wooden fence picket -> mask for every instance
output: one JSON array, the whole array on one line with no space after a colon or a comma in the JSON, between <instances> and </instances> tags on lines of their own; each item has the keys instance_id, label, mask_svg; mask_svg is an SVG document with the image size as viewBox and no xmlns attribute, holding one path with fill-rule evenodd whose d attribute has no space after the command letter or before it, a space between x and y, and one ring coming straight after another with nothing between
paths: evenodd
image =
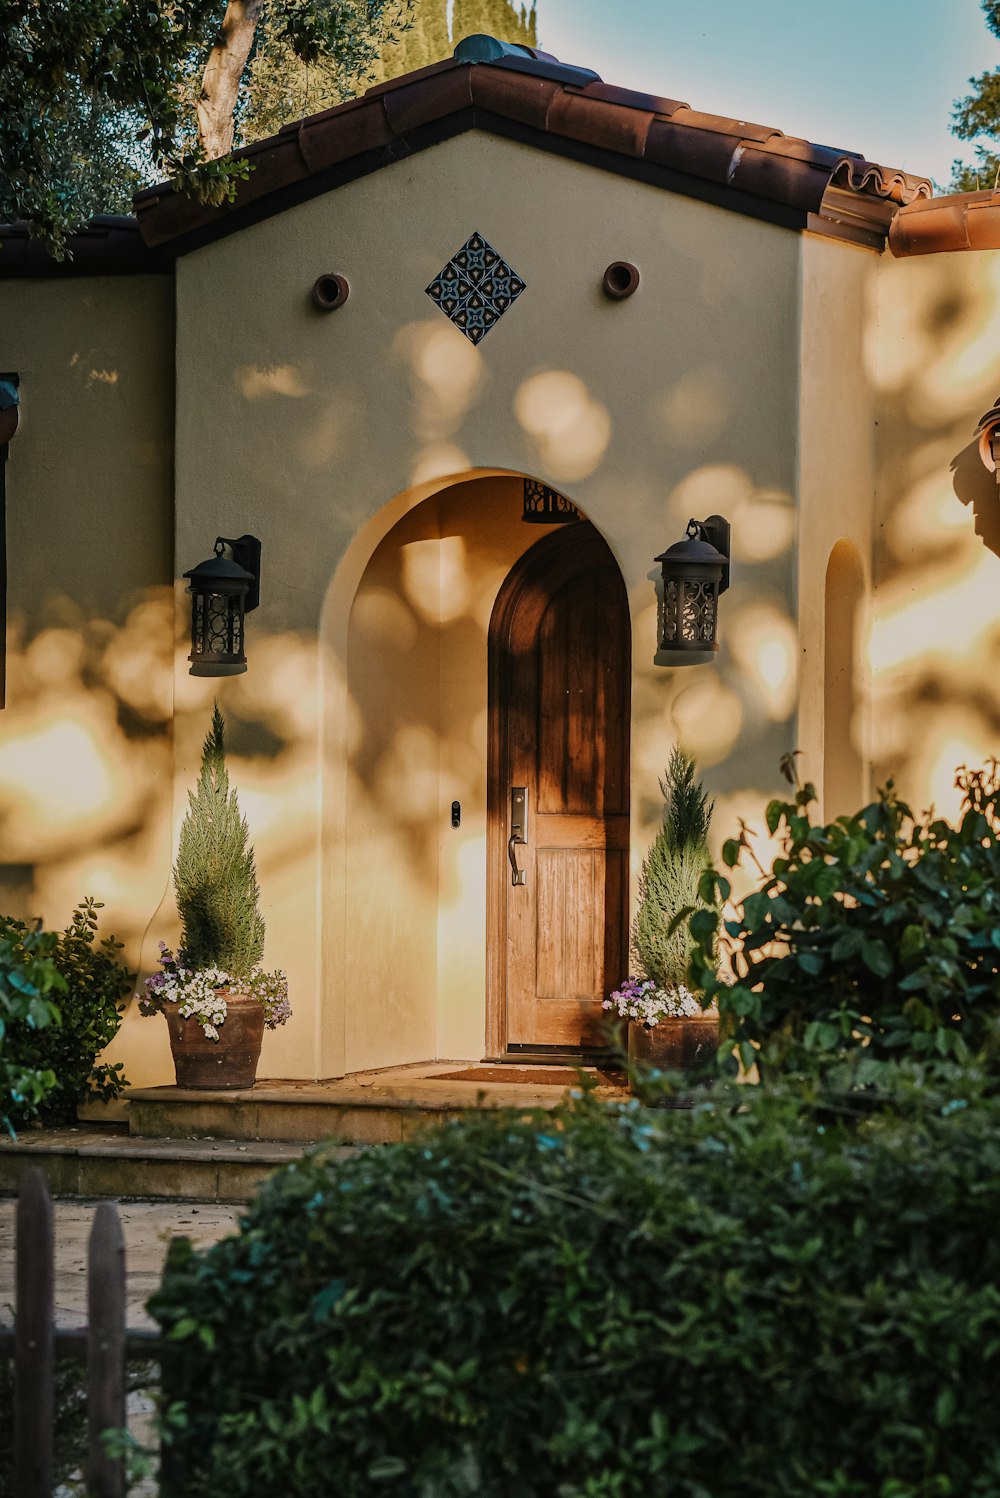
<instances>
[{"instance_id":1,"label":"wooden fence picket","mask_svg":"<svg viewBox=\"0 0 1000 1498\"><path fill-rule=\"evenodd\" d=\"M15 1438L15 1467L14 1498L51 1498L54 1404L54 1259L52 1203L42 1171L31 1168L21 1184L16 1213Z\"/></svg>"},{"instance_id":2,"label":"wooden fence picket","mask_svg":"<svg viewBox=\"0 0 1000 1498\"><path fill-rule=\"evenodd\" d=\"M86 1483L88 1498L125 1498L125 1468L123 1459L109 1457L101 1439L102 1431L125 1428L126 1295L124 1234L116 1206L106 1201L96 1208L88 1245L88 1447Z\"/></svg>"},{"instance_id":3,"label":"wooden fence picket","mask_svg":"<svg viewBox=\"0 0 1000 1498\"><path fill-rule=\"evenodd\" d=\"M54 1313L54 1242L52 1205L44 1175L33 1167L22 1178L16 1210L16 1312L14 1329L0 1328L0 1356L14 1359L14 1469L13 1498L52 1498L54 1458L55 1357L87 1361L88 1441L85 1476L87 1498L126 1498L126 1466L124 1458L109 1458L100 1436L107 1430L126 1428L126 1371L128 1358L160 1361L164 1348L159 1332L151 1329L127 1329L124 1232L116 1205L108 1201L97 1206L89 1235L87 1261L88 1327L56 1329ZM160 1476L169 1478L169 1448L164 1449Z\"/></svg>"}]
</instances>

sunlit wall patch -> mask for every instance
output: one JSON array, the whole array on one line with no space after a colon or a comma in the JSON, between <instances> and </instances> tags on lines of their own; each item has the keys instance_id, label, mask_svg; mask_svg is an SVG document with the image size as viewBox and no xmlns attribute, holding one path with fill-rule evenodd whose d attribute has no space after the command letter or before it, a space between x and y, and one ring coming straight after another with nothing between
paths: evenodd
<instances>
[{"instance_id":1,"label":"sunlit wall patch","mask_svg":"<svg viewBox=\"0 0 1000 1498\"><path fill-rule=\"evenodd\" d=\"M525 289L526 284L480 233L474 232L443 268L426 289L426 293L474 345L478 343Z\"/></svg>"}]
</instances>

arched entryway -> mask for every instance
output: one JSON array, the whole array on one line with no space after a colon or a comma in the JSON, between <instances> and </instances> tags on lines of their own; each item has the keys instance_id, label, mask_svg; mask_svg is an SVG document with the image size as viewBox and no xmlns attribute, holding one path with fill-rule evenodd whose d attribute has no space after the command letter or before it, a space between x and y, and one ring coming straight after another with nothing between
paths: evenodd
<instances>
[{"instance_id":1,"label":"arched entryway","mask_svg":"<svg viewBox=\"0 0 1000 1498\"><path fill-rule=\"evenodd\" d=\"M612 986L624 972L628 794L629 628L622 577L606 543L587 521L542 527L521 520L524 482L520 475L492 473L452 482L400 510L359 560L339 640L331 632L330 719L326 766L327 933L322 1029L331 1036L329 1076L434 1059L477 1059L506 1053L506 1026L489 1011L487 971L507 964L490 945L508 939L487 917L503 887L506 833L499 868L492 854L488 769L500 698L490 687L490 631L497 598L550 598L541 629L573 638L567 656L577 692L590 691L589 708L566 726L576 736L583 722L586 745L603 737L609 713L619 738L613 784L599 788L598 803L617 819L610 861L623 872L598 899L622 907L596 924L615 930L605 968ZM594 942L593 900L578 887L582 865L604 859L593 827L586 855L565 878L577 892L558 902L561 913L583 904L585 928ZM575 737L567 762L571 788L590 773ZM586 1046L598 1039L592 1026L577 1038ZM612 632L626 645L607 656Z\"/></svg>"},{"instance_id":2,"label":"arched entryway","mask_svg":"<svg viewBox=\"0 0 1000 1498\"><path fill-rule=\"evenodd\" d=\"M625 585L610 549L593 525L578 521L545 537L515 564L500 590L491 620L489 646L488 891L488 1042L491 1055L595 1051L604 1044L602 1000L627 970L629 805L630 623Z\"/></svg>"}]
</instances>

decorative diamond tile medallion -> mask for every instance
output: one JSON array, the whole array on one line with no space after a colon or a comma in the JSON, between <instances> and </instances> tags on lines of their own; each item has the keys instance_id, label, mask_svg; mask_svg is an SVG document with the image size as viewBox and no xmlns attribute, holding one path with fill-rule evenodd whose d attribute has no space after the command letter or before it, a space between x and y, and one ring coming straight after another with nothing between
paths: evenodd
<instances>
[{"instance_id":1,"label":"decorative diamond tile medallion","mask_svg":"<svg viewBox=\"0 0 1000 1498\"><path fill-rule=\"evenodd\" d=\"M480 233L475 231L426 289L426 293L474 345L478 343L525 289L526 284Z\"/></svg>"}]
</instances>

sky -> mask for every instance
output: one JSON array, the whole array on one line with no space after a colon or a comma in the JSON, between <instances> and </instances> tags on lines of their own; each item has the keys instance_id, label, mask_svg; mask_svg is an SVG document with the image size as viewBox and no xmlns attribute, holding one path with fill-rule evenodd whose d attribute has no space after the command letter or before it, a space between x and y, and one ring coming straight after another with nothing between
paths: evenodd
<instances>
[{"instance_id":1,"label":"sky","mask_svg":"<svg viewBox=\"0 0 1000 1498\"><path fill-rule=\"evenodd\" d=\"M1000 66L1000 45L987 30L979 0L839 0L835 6L816 0L570 0L537 0L540 45L565 61L592 67L607 82L681 99L697 109L779 128L786 134L862 153L870 160L932 177L942 189L947 185L955 156L971 157L971 148L950 134L951 108L972 75Z\"/></svg>"}]
</instances>

